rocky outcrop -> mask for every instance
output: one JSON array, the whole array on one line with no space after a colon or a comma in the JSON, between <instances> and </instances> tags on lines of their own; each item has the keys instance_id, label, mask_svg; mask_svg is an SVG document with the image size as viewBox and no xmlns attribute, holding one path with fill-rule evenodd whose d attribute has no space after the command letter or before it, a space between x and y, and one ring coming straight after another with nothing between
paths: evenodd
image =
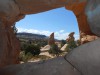
<instances>
[{"instance_id":1,"label":"rocky outcrop","mask_svg":"<svg viewBox=\"0 0 100 75\"><path fill-rule=\"evenodd\" d=\"M47 45L40 49L41 51L42 52L46 52L50 50L50 45Z\"/></svg>"},{"instance_id":2,"label":"rocky outcrop","mask_svg":"<svg viewBox=\"0 0 100 75\"><path fill-rule=\"evenodd\" d=\"M82 2L84 3L76 4L71 4L70 6L68 5L64 6L66 7L66 9L73 11L73 12L75 15L77 19L79 29L80 33L85 33L87 35L92 35L93 34L90 29L89 25L87 21L87 16L85 14L85 10L86 2Z\"/></svg>"},{"instance_id":3,"label":"rocky outcrop","mask_svg":"<svg viewBox=\"0 0 100 75\"><path fill-rule=\"evenodd\" d=\"M66 4L71 3L69 2L74 3L80 3L85 1L87 0L80 0L76 2L70 1L70 2L67 0L0 0L0 17L5 19L6 20L10 21L11 22L15 22L23 18L25 16L23 15L29 14L33 14L42 12L57 8L62 7Z\"/></svg>"},{"instance_id":4,"label":"rocky outcrop","mask_svg":"<svg viewBox=\"0 0 100 75\"><path fill-rule=\"evenodd\" d=\"M69 45L67 44L66 44L59 50L64 51L65 51L67 46Z\"/></svg>"},{"instance_id":5,"label":"rocky outcrop","mask_svg":"<svg viewBox=\"0 0 100 75\"><path fill-rule=\"evenodd\" d=\"M68 0L15 0L15 1L19 7L20 9L20 13L25 14L32 14L39 13L45 11L46 11L57 8L62 7L66 4L75 3L73 4L78 3L80 3L85 1L87 0L82 0L74 1L70 0L72 1Z\"/></svg>"},{"instance_id":6,"label":"rocky outcrop","mask_svg":"<svg viewBox=\"0 0 100 75\"><path fill-rule=\"evenodd\" d=\"M85 13L86 2L82 2L84 3L77 4L73 4L70 6L67 5L65 6L67 10L68 9L74 12L75 15L77 19L79 29L80 35L80 37L81 43L85 42L86 44L86 40L88 43L93 37L94 36L95 36L90 29L89 24L87 20L87 17ZM85 38L88 34L90 38L85 39L87 38ZM83 34L85 35L82 35ZM84 36L85 36L85 37L84 38ZM83 41L83 39L84 39L84 40Z\"/></svg>"},{"instance_id":7,"label":"rocky outcrop","mask_svg":"<svg viewBox=\"0 0 100 75\"><path fill-rule=\"evenodd\" d=\"M94 35L93 36L91 35L83 35L80 40L82 45L83 44L89 42L90 42L99 38L100 37L98 37Z\"/></svg>"},{"instance_id":8,"label":"rocky outcrop","mask_svg":"<svg viewBox=\"0 0 100 75\"><path fill-rule=\"evenodd\" d=\"M68 35L68 38L66 40L68 44L72 44L70 43L75 42L74 34L76 33L72 32Z\"/></svg>"},{"instance_id":9,"label":"rocky outcrop","mask_svg":"<svg viewBox=\"0 0 100 75\"><path fill-rule=\"evenodd\" d=\"M16 37L14 33L12 28L10 27L10 23L8 23L4 21L1 20L0 23L0 68L8 65L14 64L18 64L19 61L18 58L20 50L20 48L19 43L17 38L16 40Z\"/></svg>"},{"instance_id":10,"label":"rocky outcrop","mask_svg":"<svg viewBox=\"0 0 100 75\"><path fill-rule=\"evenodd\" d=\"M0 43L0 67L12 64L16 64L17 60L18 62L18 58L19 50L20 50L18 41L15 36L12 29L11 30L11 25L12 27L15 23L16 22L25 17L25 15L29 14L33 14L42 12L53 9L61 7L65 6L64 5L69 3L69 1L65 0L0 0L0 27L1 25L0 29L1 28L0 32L1 30L0 35L1 35L0 40L1 40ZM85 0L81 0L76 2L81 3L82 1L86 1ZM77 3L72 1L71 1L71 3Z\"/></svg>"},{"instance_id":11,"label":"rocky outcrop","mask_svg":"<svg viewBox=\"0 0 100 75\"><path fill-rule=\"evenodd\" d=\"M51 45L55 44L54 33L52 33L49 38L48 43L50 45Z\"/></svg>"}]
</instances>

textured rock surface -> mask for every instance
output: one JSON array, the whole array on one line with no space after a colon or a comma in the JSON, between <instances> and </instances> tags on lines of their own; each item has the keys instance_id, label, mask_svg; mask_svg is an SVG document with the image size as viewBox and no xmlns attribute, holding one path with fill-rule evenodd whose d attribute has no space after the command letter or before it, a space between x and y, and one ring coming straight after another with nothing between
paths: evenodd
<instances>
[{"instance_id":1,"label":"textured rock surface","mask_svg":"<svg viewBox=\"0 0 100 75\"><path fill-rule=\"evenodd\" d=\"M100 0L89 0L86 8L86 12L85 10L87 17L88 21L92 32L98 36L100 36Z\"/></svg>"},{"instance_id":2,"label":"textured rock surface","mask_svg":"<svg viewBox=\"0 0 100 75\"><path fill-rule=\"evenodd\" d=\"M52 33L49 38L48 44L51 45L55 44L54 33Z\"/></svg>"},{"instance_id":3,"label":"textured rock surface","mask_svg":"<svg viewBox=\"0 0 100 75\"><path fill-rule=\"evenodd\" d=\"M66 4L75 3L80 3L85 1L87 0L78 0L74 1L70 0L15 0L18 5L20 9L20 12L23 14L29 14L38 13L52 9L59 8L57 7L62 7ZM33 3L34 3L34 4L33 5Z\"/></svg>"},{"instance_id":4,"label":"textured rock surface","mask_svg":"<svg viewBox=\"0 0 100 75\"><path fill-rule=\"evenodd\" d=\"M1 18L5 18L5 20L11 21L15 22L23 18L25 16L23 15L29 14L33 14L38 13L52 9L59 8L59 7L63 7L64 5L69 3L69 2L68 0L0 0L0 16ZM81 1L77 1L77 2L81 2L86 0L79 0ZM76 0L75 2L71 1L70 1L72 3L76 3Z\"/></svg>"},{"instance_id":5,"label":"textured rock surface","mask_svg":"<svg viewBox=\"0 0 100 75\"><path fill-rule=\"evenodd\" d=\"M83 39L84 39L84 41L80 41L83 42L90 40L91 39L87 39L85 40L86 39L82 37L84 36L82 35L83 33L85 37L86 36L88 35L92 36L95 35L91 32L88 21L87 20L87 16L85 14L85 10L86 2L82 2L84 3L77 4L73 4L70 6L67 5L65 6L67 10L68 9L74 12L75 15L77 19L78 23L79 30L80 34L80 39Z\"/></svg>"},{"instance_id":6,"label":"textured rock surface","mask_svg":"<svg viewBox=\"0 0 100 75\"><path fill-rule=\"evenodd\" d=\"M76 67L81 73L82 71L82 75L100 75L100 59L99 61L100 57L100 39L97 40L92 42L82 45L79 47L75 49L66 56L67 60L73 65L74 65L75 69Z\"/></svg>"},{"instance_id":7,"label":"textured rock surface","mask_svg":"<svg viewBox=\"0 0 100 75\"><path fill-rule=\"evenodd\" d=\"M39 62L37 63L29 63L23 64L12 66L6 67L1 70L0 71L0 75L81 75L78 71L67 62L63 57L60 57L58 58L46 61Z\"/></svg>"},{"instance_id":8,"label":"textured rock surface","mask_svg":"<svg viewBox=\"0 0 100 75\"><path fill-rule=\"evenodd\" d=\"M81 39L81 44L83 44L89 42L90 42L99 38L100 37L98 37L94 35L93 36L91 35L84 35L86 36L82 36Z\"/></svg>"},{"instance_id":9,"label":"textured rock surface","mask_svg":"<svg viewBox=\"0 0 100 75\"><path fill-rule=\"evenodd\" d=\"M87 35L91 35L92 33L90 30L89 24L88 24L86 15L85 14L85 10L86 2L82 2L84 3L76 4L71 4L70 6L68 5L64 6L66 7L66 9L73 11L77 19L80 33L85 33Z\"/></svg>"},{"instance_id":10,"label":"textured rock surface","mask_svg":"<svg viewBox=\"0 0 100 75\"><path fill-rule=\"evenodd\" d=\"M19 50L20 50L19 46L20 48L19 44L18 40L17 40L15 35L14 34L13 30L12 29L9 25L8 23L0 21L0 68L5 66L13 64L17 64L18 62Z\"/></svg>"},{"instance_id":11,"label":"textured rock surface","mask_svg":"<svg viewBox=\"0 0 100 75\"><path fill-rule=\"evenodd\" d=\"M0 18L5 18L5 20L7 20L11 21L11 18L15 19L15 16L18 16L20 12L19 7L18 9L18 5L15 5L17 4L13 1L15 0L0 0Z\"/></svg>"}]
</instances>

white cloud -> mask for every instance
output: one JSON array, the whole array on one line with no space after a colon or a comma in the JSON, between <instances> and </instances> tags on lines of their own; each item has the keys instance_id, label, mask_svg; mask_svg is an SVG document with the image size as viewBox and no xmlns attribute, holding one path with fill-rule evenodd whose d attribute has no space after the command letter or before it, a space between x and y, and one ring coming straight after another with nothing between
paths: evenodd
<instances>
[{"instance_id":1,"label":"white cloud","mask_svg":"<svg viewBox=\"0 0 100 75\"><path fill-rule=\"evenodd\" d=\"M63 30L58 31L61 33L62 33L65 31Z\"/></svg>"},{"instance_id":2,"label":"white cloud","mask_svg":"<svg viewBox=\"0 0 100 75\"><path fill-rule=\"evenodd\" d=\"M53 32L50 31L42 30L30 29L18 28L18 32L25 32L29 33L40 34L48 36L51 36L49 35ZM60 40L64 39L65 40L68 36L69 33L66 32L65 34L64 30L59 30L61 31L55 32L55 38ZM77 35L75 35L75 39L77 40L79 36Z\"/></svg>"}]
</instances>

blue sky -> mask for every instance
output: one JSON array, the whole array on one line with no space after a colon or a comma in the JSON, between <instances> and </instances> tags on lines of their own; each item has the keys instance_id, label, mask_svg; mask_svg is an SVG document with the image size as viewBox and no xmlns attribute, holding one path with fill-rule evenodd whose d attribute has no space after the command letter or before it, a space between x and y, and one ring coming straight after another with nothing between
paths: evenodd
<instances>
[{"instance_id":1,"label":"blue sky","mask_svg":"<svg viewBox=\"0 0 100 75\"><path fill-rule=\"evenodd\" d=\"M63 7L61 8L59 8L44 12L36 14L28 15L23 19L20 21L16 23L16 27L18 28L18 32L25 32L38 34L42 34L48 36L53 32L55 32L55 38L57 39L61 39L59 40L64 39L66 39L69 33L71 32L75 32L75 37L77 40L79 33L78 26L76 18L74 14L73 13L73 12L67 10Z\"/></svg>"}]
</instances>

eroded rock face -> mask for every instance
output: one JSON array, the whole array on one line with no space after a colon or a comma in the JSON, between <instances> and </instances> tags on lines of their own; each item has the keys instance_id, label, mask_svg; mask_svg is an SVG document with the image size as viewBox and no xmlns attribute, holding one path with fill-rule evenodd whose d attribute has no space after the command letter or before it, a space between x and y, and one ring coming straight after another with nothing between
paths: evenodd
<instances>
[{"instance_id":1,"label":"eroded rock face","mask_svg":"<svg viewBox=\"0 0 100 75\"><path fill-rule=\"evenodd\" d=\"M55 44L54 33L52 33L49 38L48 44L51 45Z\"/></svg>"},{"instance_id":2,"label":"eroded rock face","mask_svg":"<svg viewBox=\"0 0 100 75\"><path fill-rule=\"evenodd\" d=\"M86 12L88 23L89 21L89 25L90 27L92 32L98 36L100 36L100 0L89 0L87 4L85 14Z\"/></svg>"},{"instance_id":3,"label":"eroded rock face","mask_svg":"<svg viewBox=\"0 0 100 75\"><path fill-rule=\"evenodd\" d=\"M99 38L100 37L98 37L95 35L86 35L83 33L81 38L80 41L81 39L81 44L82 44L93 41Z\"/></svg>"},{"instance_id":4,"label":"eroded rock face","mask_svg":"<svg viewBox=\"0 0 100 75\"><path fill-rule=\"evenodd\" d=\"M81 43L87 41L91 39L87 39L83 37L88 35L91 36L92 36L95 35L91 32L88 21L87 20L87 16L85 14L85 10L86 2L82 2L84 3L77 4L73 4L70 6L66 5L66 7L65 5L66 9L73 11L77 19L79 28L80 36ZM85 36L82 35L83 33L84 35ZM93 37L91 37L91 38L92 38ZM83 39L85 40L82 40Z\"/></svg>"},{"instance_id":5,"label":"eroded rock face","mask_svg":"<svg viewBox=\"0 0 100 75\"><path fill-rule=\"evenodd\" d=\"M47 0L41 0L43 1L39 0L0 0L0 29L1 27L0 32L0 36L1 34L0 41L0 68L5 66L18 63L18 56L20 48L19 43L14 34L12 28L11 30L11 25L12 27L15 23L16 22L23 18L24 18L24 17L26 14L37 13L49 10L55 8L63 6L63 5L66 0L57 0L53 1ZM56 2L60 2L58 3L59 5L56 4L56 6L54 6ZM62 2L61 4L59 3Z\"/></svg>"},{"instance_id":6,"label":"eroded rock face","mask_svg":"<svg viewBox=\"0 0 100 75\"><path fill-rule=\"evenodd\" d=\"M20 12L23 14L31 14L38 13L49 10L54 9L59 7L63 7L65 4L76 3L80 3L85 1L87 0L78 0L74 1L70 0L15 0L18 5L20 9Z\"/></svg>"},{"instance_id":7,"label":"eroded rock face","mask_svg":"<svg viewBox=\"0 0 100 75\"><path fill-rule=\"evenodd\" d=\"M6 22L2 20L0 20L0 68L8 65L14 64L18 64L19 62L18 58L20 49L19 43L17 38L16 40L16 36L15 36L13 31L9 24L9 23Z\"/></svg>"},{"instance_id":8,"label":"eroded rock face","mask_svg":"<svg viewBox=\"0 0 100 75\"><path fill-rule=\"evenodd\" d=\"M73 12L75 15L77 19L78 24L80 33L86 33L84 34L89 35L93 34L90 30L89 24L88 24L86 15L85 14L85 10L86 2L82 2L84 3L76 4L71 4L70 6L68 5L64 6L66 7L66 9L73 11Z\"/></svg>"}]
</instances>

